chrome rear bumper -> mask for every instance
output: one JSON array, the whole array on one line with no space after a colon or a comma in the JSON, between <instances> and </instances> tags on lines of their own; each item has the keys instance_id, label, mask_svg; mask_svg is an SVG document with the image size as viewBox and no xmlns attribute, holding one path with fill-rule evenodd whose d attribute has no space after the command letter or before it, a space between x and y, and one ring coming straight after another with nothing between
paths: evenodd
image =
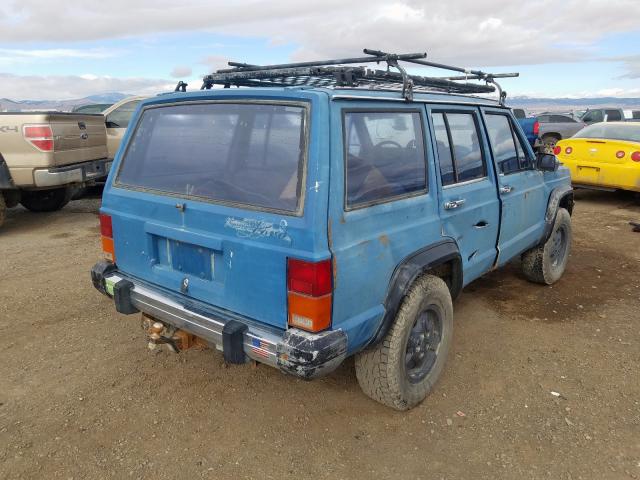
<instances>
[{"instance_id":1,"label":"chrome rear bumper","mask_svg":"<svg viewBox=\"0 0 640 480\"><path fill-rule=\"evenodd\" d=\"M92 161L60 167L33 170L34 182L37 187L48 187L61 186L76 183L82 183L106 177L113 161L106 159L101 159Z\"/></svg>"},{"instance_id":2,"label":"chrome rear bumper","mask_svg":"<svg viewBox=\"0 0 640 480\"><path fill-rule=\"evenodd\" d=\"M308 380L332 372L346 358L347 338L343 330L331 330L318 333L310 333L297 329L280 330L228 312L217 309L205 304L165 293L159 289L124 275L108 262L100 262L93 267L91 273L93 284L102 293L114 299L117 311L127 314L142 312L161 321L199 337L216 346L230 363L239 363L251 359L278 368L285 372ZM241 333L241 352L235 351L234 343L230 337ZM241 326L232 333L230 327Z\"/></svg>"}]
</instances>

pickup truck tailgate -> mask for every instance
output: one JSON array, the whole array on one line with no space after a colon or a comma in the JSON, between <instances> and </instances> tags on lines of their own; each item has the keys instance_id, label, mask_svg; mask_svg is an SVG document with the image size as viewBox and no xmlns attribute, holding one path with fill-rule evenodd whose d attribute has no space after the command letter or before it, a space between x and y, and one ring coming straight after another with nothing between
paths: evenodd
<instances>
[{"instance_id":1,"label":"pickup truck tailgate","mask_svg":"<svg viewBox=\"0 0 640 480\"><path fill-rule=\"evenodd\" d=\"M107 157L105 121L103 115L75 114L53 114L48 117L54 136L54 165L59 166Z\"/></svg>"}]
</instances>

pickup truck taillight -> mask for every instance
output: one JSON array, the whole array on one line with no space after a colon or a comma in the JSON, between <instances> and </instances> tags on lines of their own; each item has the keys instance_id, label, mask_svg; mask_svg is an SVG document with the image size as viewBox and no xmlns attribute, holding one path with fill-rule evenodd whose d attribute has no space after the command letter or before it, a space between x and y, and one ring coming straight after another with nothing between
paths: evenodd
<instances>
[{"instance_id":1,"label":"pickup truck taillight","mask_svg":"<svg viewBox=\"0 0 640 480\"><path fill-rule=\"evenodd\" d=\"M32 124L23 126L23 135L26 140L39 150L45 152L52 152L54 147L53 132L49 124Z\"/></svg>"},{"instance_id":2,"label":"pickup truck taillight","mask_svg":"<svg viewBox=\"0 0 640 480\"><path fill-rule=\"evenodd\" d=\"M324 260L319 262L312 262L289 258L287 266L288 325L312 332L317 332L327 329L331 324L332 293L333 289L331 259Z\"/></svg>"},{"instance_id":3,"label":"pickup truck taillight","mask_svg":"<svg viewBox=\"0 0 640 480\"><path fill-rule=\"evenodd\" d=\"M533 132L535 136L539 135L540 124L539 121L536 120L533 125Z\"/></svg>"},{"instance_id":4,"label":"pickup truck taillight","mask_svg":"<svg viewBox=\"0 0 640 480\"><path fill-rule=\"evenodd\" d=\"M101 234L102 248L106 258L110 260L115 263L114 245L113 236L112 220L111 216L104 214L100 214L100 230Z\"/></svg>"}]
</instances>

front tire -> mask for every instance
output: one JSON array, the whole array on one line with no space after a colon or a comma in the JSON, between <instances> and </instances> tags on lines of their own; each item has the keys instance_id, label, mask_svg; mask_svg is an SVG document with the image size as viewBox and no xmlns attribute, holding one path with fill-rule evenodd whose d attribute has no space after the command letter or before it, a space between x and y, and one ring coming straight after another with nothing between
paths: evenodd
<instances>
[{"instance_id":1,"label":"front tire","mask_svg":"<svg viewBox=\"0 0 640 480\"><path fill-rule=\"evenodd\" d=\"M417 405L430 393L441 374L452 342L453 332L453 310L450 292L445 282L440 278L430 275L424 275L415 281L402 303L396 315L394 322L386 336L379 344L356 355L355 362L357 379L364 393L372 399L397 410L407 410Z\"/></svg>"},{"instance_id":2,"label":"front tire","mask_svg":"<svg viewBox=\"0 0 640 480\"><path fill-rule=\"evenodd\" d=\"M571 217L568 211L563 208L559 208L556 217L553 229L549 238L545 243L527 251L522 256L521 268L524 275L530 281L541 284L550 285L559 280L564 273L570 252L572 239Z\"/></svg>"},{"instance_id":3,"label":"front tire","mask_svg":"<svg viewBox=\"0 0 640 480\"><path fill-rule=\"evenodd\" d=\"M65 187L61 188L44 190L24 191L20 203L29 210L35 212L50 212L62 209L71 199L73 191L70 187Z\"/></svg>"}]
</instances>

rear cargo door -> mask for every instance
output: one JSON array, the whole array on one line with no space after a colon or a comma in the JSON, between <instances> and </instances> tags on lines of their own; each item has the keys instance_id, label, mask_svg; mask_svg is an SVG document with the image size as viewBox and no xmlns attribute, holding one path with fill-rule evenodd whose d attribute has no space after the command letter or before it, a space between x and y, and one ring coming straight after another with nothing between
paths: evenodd
<instances>
[{"instance_id":1,"label":"rear cargo door","mask_svg":"<svg viewBox=\"0 0 640 480\"><path fill-rule=\"evenodd\" d=\"M182 103L144 109L123 156L113 186L107 186L102 211L112 215L116 263L122 271L182 296L186 302L193 299L281 328L287 325L287 257L311 259L317 242L313 232L323 232L326 241L326 222L318 212L317 203L306 197L318 195L319 188L306 192L306 182L317 182L318 169L308 169L310 106L308 102L270 101L230 101L226 102Z\"/></svg>"},{"instance_id":2,"label":"rear cargo door","mask_svg":"<svg viewBox=\"0 0 640 480\"><path fill-rule=\"evenodd\" d=\"M106 143L106 130L103 115L69 114L51 114L49 118L54 137L54 164L59 166L86 161L106 158L107 154Z\"/></svg>"}]
</instances>

